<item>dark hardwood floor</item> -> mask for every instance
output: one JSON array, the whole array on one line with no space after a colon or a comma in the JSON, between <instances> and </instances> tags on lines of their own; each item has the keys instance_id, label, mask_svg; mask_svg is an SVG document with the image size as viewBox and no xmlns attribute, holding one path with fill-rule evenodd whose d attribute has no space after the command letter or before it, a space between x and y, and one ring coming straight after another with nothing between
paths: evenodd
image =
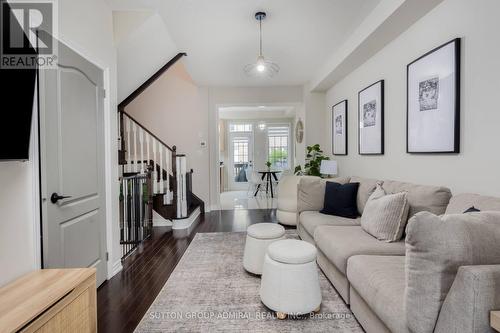
<instances>
[{"instance_id":1,"label":"dark hardwood floor","mask_svg":"<svg viewBox=\"0 0 500 333\"><path fill-rule=\"evenodd\" d=\"M213 211L201 216L195 229L188 237L177 240L167 228L155 227L151 239L148 240L123 262L123 270L99 287L97 294L98 328L99 333L106 332L132 332L138 324L174 269L197 232L232 232L245 231L249 225L262 222L276 222L276 210L226 210L224 211Z\"/></svg>"}]
</instances>

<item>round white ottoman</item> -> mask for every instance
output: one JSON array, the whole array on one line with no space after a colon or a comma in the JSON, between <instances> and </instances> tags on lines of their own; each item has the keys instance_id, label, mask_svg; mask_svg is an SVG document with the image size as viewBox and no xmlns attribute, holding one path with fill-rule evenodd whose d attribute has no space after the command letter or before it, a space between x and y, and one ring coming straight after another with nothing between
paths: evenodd
<instances>
[{"instance_id":1,"label":"round white ottoman","mask_svg":"<svg viewBox=\"0 0 500 333\"><path fill-rule=\"evenodd\" d=\"M263 303L272 310L276 311L279 319L284 319L287 314L298 315L310 313L314 311L318 311L321 303L321 292L319 284L319 279L316 261L317 249L312 245L304 241L290 239L275 242L269 246L264 261L261 281L260 296Z\"/></svg>"},{"instance_id":2,"label":"round white ottoman","mask_svg":"<svg viewBox=\"0 0 500 333\"><path fill-rule=\"evenodd\" d=\"M266 252L268 246L275 241L285 239L285 230L283 226L275 223L260 223L249 226L247 229L247 234L244 252L243 265L248 272L259 275L262 273L262 266Z\"/></svg>"}]
</instances>

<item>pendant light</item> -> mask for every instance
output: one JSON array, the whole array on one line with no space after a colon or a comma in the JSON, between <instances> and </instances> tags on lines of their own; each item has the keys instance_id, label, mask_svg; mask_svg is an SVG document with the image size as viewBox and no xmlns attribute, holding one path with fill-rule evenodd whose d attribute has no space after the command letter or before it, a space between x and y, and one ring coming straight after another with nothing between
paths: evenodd
<instances>
[{"instance_id":1,"label":"pendant light","mask_svg":"<svg viewBox=\"0 0 500 333\"><path fill-rule=\"evenodd\" d=\"M278 65L272 62L265 59L262 52L262 22L266 17L266 12L257 12L255 15L256 20L259 22L259 54L255 63L248 64L244 67L244 71L248 76L255 77L272 77L278 73L280 69Z\"/></svg>"}]
</instances>

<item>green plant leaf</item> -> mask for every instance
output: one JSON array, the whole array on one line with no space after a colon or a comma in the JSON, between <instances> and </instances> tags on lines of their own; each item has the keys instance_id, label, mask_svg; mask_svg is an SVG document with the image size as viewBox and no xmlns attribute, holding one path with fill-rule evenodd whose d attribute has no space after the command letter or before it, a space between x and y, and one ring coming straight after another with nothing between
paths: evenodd
<instances>
[{"instance_id":1,"label":"green plant leaf","mask_svg":"<svg viewBox=\"0 0 500 333\"><path fill-rule=\"evenodd\" d=\"M319 144L314 144L314 145L306 147L306 159L303 170L300 165L296 167L294 173L297 174L302 174L314 176L321 176L320 169L321 161L331 159L327 156L324 156Z\"/></svg>"}]
</instances>

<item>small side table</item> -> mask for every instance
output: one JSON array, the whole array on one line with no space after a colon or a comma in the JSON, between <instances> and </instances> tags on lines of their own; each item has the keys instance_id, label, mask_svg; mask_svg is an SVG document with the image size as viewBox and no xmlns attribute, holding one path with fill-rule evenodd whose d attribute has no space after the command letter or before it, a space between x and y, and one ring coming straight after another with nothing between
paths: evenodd
<instances>
[{"instance_id":1,"label":"small side table","mask_svg":"<svg viewBox=\"0 0 500 333\"><path fill-rule=\"evenodd\" d=\"M500 310L496 311L491 311L490 314L490 326L497 331L500 332Z\"/></svg>"},{"instance_id":2,"label":"small side table","mask_svg":"<svg viewBox=\"0 0 500 333\"><path fill-rule=\"evenodd\" d=\"M265 183L266 181L266 192L267 194L270 188L271 198L274 198L273 186L272 183L272 179L273 177L275 181L278 181L277 174L281 172L282 171L274 171L269 170L265 171L258 171L258 173L262 175L261 178L264 182L265 177L266 178ZM257 196L257 194L260 188L261 184L259 184L255 192L254 196Z\"/></svg>"}]
</instances>

